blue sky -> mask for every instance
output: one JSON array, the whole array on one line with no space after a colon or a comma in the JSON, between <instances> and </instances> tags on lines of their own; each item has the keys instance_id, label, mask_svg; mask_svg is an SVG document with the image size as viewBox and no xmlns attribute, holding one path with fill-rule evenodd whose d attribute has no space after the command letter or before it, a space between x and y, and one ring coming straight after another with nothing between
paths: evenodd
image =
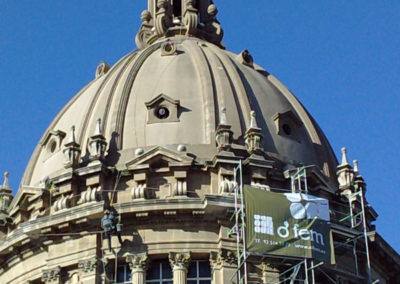
<instances>
[{"instance_id":1,"label":"blue sky","mask_svg":"<svg viewBox=\"0 0 400 284\"><path fill-rule=\"evenodd\" d=\"M400 189L398 185L400 125L400 1L355 0L351 1L341 0L298 1L288 0L260 1L216 0L220 12L218 17L225 31L224 41L228 49L237 53L248 48L256 62L281 80L301 101L323 129L336 153L345 145L348 149L349 159L359 159L361 173L368 183L367 198L380 215L377 222L377 230L396 250L400 252L400 223L397 218ZM44 131L64 104L85 85L94 78L95 69L101 60L113 64L124 55L135 48L134 37L140 24L140 12L146 8L146 0L95 1L2 0L0 7L0 172L10 171L12 188L16 190L26 165L34 148Z\"/></svg>"}]
</instances>

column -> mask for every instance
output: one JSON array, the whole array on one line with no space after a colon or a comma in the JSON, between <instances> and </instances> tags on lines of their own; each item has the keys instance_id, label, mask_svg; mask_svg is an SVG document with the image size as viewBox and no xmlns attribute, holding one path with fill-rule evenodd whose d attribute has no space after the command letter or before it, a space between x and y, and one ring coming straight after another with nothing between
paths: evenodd
<instances>
[{"instance_id":1,"label":"column","mask_svg":"<svg viewBox=\"0 0 400 284\"><path fill-rule=\"evenodd\" d=\"M190 261L190 252L180 253L172 252L171 251L169 255L169 259L173 272L173 284L186 284L188 268Z\"/></svg>"},{"instance_id":2,"label":"column","mask_svg":"<svg viewBox=\"0 0 400 284\"><path fill-rule=\"evenodd\" d=\"M210 262L212 270L213 283L215 284L234 283L238 283L236 274L237 266L237 262L236 253L232 251L224 249L219 250L221 251L215 252L210 252Z\"/></svg>"},{"instance_id":3,"label":"column","mask_svg":"<svg viewBox=\"0 0 400 284\"><path fill-rule=\"evenodd\" d=\"M126 260L126 261L129 265L131 269L132 275L132 284L145 284L146 278L146 273L148 262L148 257L146 253L140 254L135 254L127 253L129 254L125 254Z\"/></svg>"}]
</instances>

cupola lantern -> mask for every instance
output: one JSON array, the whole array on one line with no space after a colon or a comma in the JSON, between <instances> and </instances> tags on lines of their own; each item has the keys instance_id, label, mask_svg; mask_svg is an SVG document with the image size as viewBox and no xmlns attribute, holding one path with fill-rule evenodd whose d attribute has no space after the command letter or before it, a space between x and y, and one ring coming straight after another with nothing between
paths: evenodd
<instances>
[{"instance_id":1,"label":"cupola lantern","mask_svg":"<svg viewBox=\"0 0 400 284\"><path fill-rule=\"evenodd\" d=\"M212 0L148 0L148 9L143 11L141 15L142 24L136 36L135 41L137 45L140 49L144 49L152 43L161 38L183 35L197 37L208 41L217 45L222 46L221 42L223 35L223 31L219 23L216 19L218 11Z\"/></svg>"}]
</instances>

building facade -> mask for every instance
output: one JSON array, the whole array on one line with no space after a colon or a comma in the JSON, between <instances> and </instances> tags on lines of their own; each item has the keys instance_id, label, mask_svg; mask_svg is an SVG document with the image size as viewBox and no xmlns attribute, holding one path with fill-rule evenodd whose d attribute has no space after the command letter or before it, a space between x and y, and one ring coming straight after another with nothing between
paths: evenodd
<instances>
[{"instance_id":1,"label":"building facade","mask_svg":"<svg viewBox=\"0 0 400 284\"><path fill-rule=\"evenodd\" d=\"M349 165L345 148L339 164L322 131L294 95L272 75L256 64L247 49L237 55L227 51L222 43L223 29L217 19L218 11L212 0L148 0L148 9L141 14L142 24L136 36L138 49L121 58L113 67L103 62L97 67L94 80L82 89L61 111L48 128L34 151L16 195L12 196L7 174L0 190L0 283L136 283L172 283L177 284L238 283L238 257L236 237L231 230L234 225L235 196L240 185L249 185L264 191L294 191L293 173L306 168L297 186L306 183L308 193L330 200L332 234L336 260L334 265L320 263L315 268L297 272L296 284L311 276L316 283L371 283L379 279L381 283L400 283L400 257L375 231L373 223L377 214L364 198L366 186L356 163ZM291 283L292 272L284 273L299 260L269 255L247 254L246 283ZM116 214L122 242L118 240L116 231L106 234L101 225L106 209Z\"/></svg>"}]
</instances>

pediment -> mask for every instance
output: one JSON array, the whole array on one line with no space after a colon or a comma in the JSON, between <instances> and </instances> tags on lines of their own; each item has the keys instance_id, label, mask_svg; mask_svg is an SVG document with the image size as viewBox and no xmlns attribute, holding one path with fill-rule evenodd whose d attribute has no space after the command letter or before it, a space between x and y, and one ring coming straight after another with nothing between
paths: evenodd
<instances>
[{"instance_id":1,"label":"pediment","mask_svg":"<svg viewBox=\"0 0 400 284\"><path fill-rule=\"evenodd\" d=\"M168 96L164 94L160 94L154 98L150 101L145 103L145 104L147 108L151 108L156 105L161 104L159 103L164 102L169 103L169 104L178 106L180 103L180 101L179 100L175 100Z\"/></svg>"},{"instance_id":2,"label":"pediment","mask_svg":"<svg viewBox=\"0 0 400 284\"><path fill-rule=\"evenodd\" d=\"M151 149L145 152L141 156L137 157L126 163L127 170L142 168L160 168L167 167L186 166L190 166L193 162L193 158L186 155L186 154L178 152L168 149L164 147L159 146Z\"/></svg>"}]
</instances>

